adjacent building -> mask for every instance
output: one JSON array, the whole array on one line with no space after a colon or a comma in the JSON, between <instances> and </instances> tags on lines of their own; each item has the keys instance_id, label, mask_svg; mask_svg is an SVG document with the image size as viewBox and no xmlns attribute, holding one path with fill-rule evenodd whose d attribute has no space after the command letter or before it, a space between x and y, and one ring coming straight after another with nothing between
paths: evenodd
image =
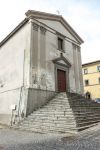
<instances>
[{"instance_id":1,"label":"adjacent building","mask_svg":"<svg viewBox=\"0 0 100 150\"><path fill-rule=\"evenodd\" d=\"M0 44L0 107L1 105L0 112L0 122L9 123L11 119L12 109L16 109L16 115L20 117L28 115L38 108L45 104L50 98L54 96L56 92L72 92L76 93L83 94L83 84L81 62L81 47L80 47L83 42L81 38L66 21L62 16L58 15L41 12L30 10L26 12L26 17Z\"/></svg>"},{"instance_id":2,"label":"adjacent building","mask_svg":"<svg viewBox=\"0 0 100 150\"><path fill-rule=\"evenodd\" d=\"M82 65L83 71L83 75L84 89L85 94L87 98L95 99L96 98L100 98L100 60L96 61L95 61L87 63Z\"/></svg>"}]
</instances>

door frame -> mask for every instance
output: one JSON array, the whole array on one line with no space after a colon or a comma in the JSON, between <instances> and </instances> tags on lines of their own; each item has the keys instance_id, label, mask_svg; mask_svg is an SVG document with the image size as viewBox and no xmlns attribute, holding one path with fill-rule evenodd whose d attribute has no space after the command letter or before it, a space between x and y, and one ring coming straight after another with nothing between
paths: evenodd
<instances>
[{"instance_id":1,"label":"door frame","mask_svg":"<svg viewBox=\"0 0 100 150\"><path fill-rule=\"evenodd\" d=\"M69 86L69 68L66 66L62 64L63 65L59 64L55 64L55 91L59 92L58 89L58 84L57 71L58 69L64 71L65 71L66 77L66 92L68 92L70 87Z\"/></svg>"},{"instance_id":2,"label":"door frame","mask_svg":"<svg viewBox=\"0 0 100 150\"><path fill-rule=\"evenodd\" d=\"M57 69L57 87L59 92L66 92L67 89L66 85L67 87L66 75L67 77L66 72L66 71L59 69ZM60 84L61 84L59 88L59 82L60 80ZM65 78L64 80L62 77L62 76ZM62 81L61 82L61 80L62 80Z\"/></svg>"}]
</instances>

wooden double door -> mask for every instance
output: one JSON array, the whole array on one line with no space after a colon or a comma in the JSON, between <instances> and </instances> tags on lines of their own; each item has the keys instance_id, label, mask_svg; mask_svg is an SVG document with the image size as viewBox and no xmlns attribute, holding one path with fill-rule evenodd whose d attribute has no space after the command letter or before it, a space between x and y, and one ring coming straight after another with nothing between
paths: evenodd
<instances>
[{"instance_id":1,"label":"wooden double door","mask_svg":"<svg viewBox=\"0 0 100 150\"><path fill-rule=\"evenodd\" d=\"M58 91L61 92L65 92L66 90L66 71L65 71L58 69L57 70L57 81Z\"/></svg>"}]
</instances>

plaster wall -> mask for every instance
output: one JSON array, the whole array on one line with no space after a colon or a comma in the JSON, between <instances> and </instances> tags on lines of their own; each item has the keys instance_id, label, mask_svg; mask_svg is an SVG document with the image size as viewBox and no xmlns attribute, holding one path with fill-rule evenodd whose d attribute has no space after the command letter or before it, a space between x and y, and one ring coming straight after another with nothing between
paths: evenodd
<instances>
[{"instance_id":1,"label":"plaster wall","mask_svg":"<svg viewBox=\"0 0 100 150\"><path fill-rule=\"evenodd\" d=\"M30 78L31 82L30 83L30 87L28 91L27 111L27 115L31 113L36 109L40 107L46 103L54 94L56 90L56 71L55 65L53 62L53 60L60 57L61 56L61 52L62 51L58 50L58 36L56 32L52 30L48 30L47 26L40 24L35 21L31 20L31 74ZM73 92L79 92L79 86L80 82L79 77L78 62L77 60L78 58L76 50L74 54L73 42L68 40L65 37L64 39L64 49L63 56L70 62L71 66L69 69L69 75L67 78L69 79L69 83L68 90L70 87L70 91ZM65 28L61 25L62 34L64 34L65 36ZM69 38L72 38L70 34L69 32ZM55 23L55 28L57 32L57 30L56 25ZM75 60L77 62L76 67L75 65ZM66 31L67 36L68 35L67 32L69 31ZM77 82L76 84L76 80L77 78ZM76 68L76 73L75 71ZM42 27L42 31L41 29Z\"/></svg>"},{"instance_id":2,"label":"plaster wall","mask_svg":"<svg viewBox=\"0 0 100 150\"><path fill-rule=\"evenodd\" d=\"M100 63L95 63L97 64L94 64L83 66L83 75L84 89L84 94L87 94L85 93L90 92L91 96L92 99L99 98L100 98L100 84L99 80L100 76L100 72L99 72L97 67L100 66ZM88 80L89 84L90 85L85 85L85 80ZM88 70L87 74L84 74L84 69L87 69Z\"/></svg>"},{"instance_id":3,"label":"plaster wall","mask_svg":"<svg viewBox=\"0 0 100 150\"><path fill-rule=\"evenodd\" d=\"M59 34L60 33L65 36L64 43L64 49L65 53L63 53L64 57L71 63L71 66L69 70L69 83L70 91L72 92L76 92L82 94L83 94L83 84L82 77L81 56L81 52L82 51L78 50L80 46L78 42L73 36L61 23L57 21L49 20L37 19L41 22L44 23L44 27L46 24L46 28L50 31L50 32L48 32L47 31L46 38L49 39L47 43L45 43L49 46L47 46L50 52L50 54L48 51L47 55L47 59L48 58L52 60L54 57L59 57L61 52L59 51L57 45L58 47L57 42L57 35L56 30ZM74 43L76 48L73 47L73 45ZM53 80L55 83L55 78ZM49 60L49 64L50 66L50 62ZM55 35L53 34L54 32L55 34ZM49 33L51 32L52 32L53 33ZM49 35L52 34L51 36ZM51 57L49 56L52 55ZM46 51L47 53L47 50ZM56 56L55 55L56 53Z\"/></svg>"},{"instance_id":4,"label":"plaster wall","mask_svg":"<svg viewBox=\"0 0 100 150\"><path fill-rule=\"evenodd\" d=\"M80 91L79 89L80 94L84 94L84 89L83 80L82 67L81 53L81 49L79 47L78 52L78 57L79 71L79 79L80 83L79 81L80 87Z\"/></svg>"},{"instance_id":5,"label":"plaster wall","mask_svg":"<svg viewBox=\"0 0 100 150\"><path fill-rule=\"evenodd\" d=\"M25 86L26 88L29 84L29 61L30 41L30 23L27 23L17 32L5 43L0 47L0 86L0 107L1 105L0 112L1 117L2 115L11 114L11 105L13 104L17 105L17 109L19 109L19 105L20 97L21 87ZM23 107L25 102L23 100Z\"/></svg>"},{"instance_id":6,"label":"plaster wall","mask_svg":"<svg viewBox=\"0 0 100 150\"><path fill-rule=\"evenodd\" d=\"M73 68L74 72L75 84L76 89L75 90L76 93L83 94L83 84L82 71L81 56L81 54L80 47L77 46L73 44Z\"/></svg>"},{"instance_id":7,"label":"plaster wall","mask_svg":"<svg viewBox=\"0 0 100 150\"><path fill-rule=\"evenodd\" d=\"M47 43L48 45L46 46L50 48L48 49L47 50L47 60L48 66L47 64L48 75L49 73L52 77L52 80L49 79L48 77L48 79L49 83L51 80L51 83L52 87L53 86L52 90L55 90L55 76L54 65L52 61L53 60L59 57L60 57L61 51L58 50L57 39L57 35L51 34L53 33L48 32L47 35L47 39L48 39ZM71 64L71 66L69 70L69 87L74 91L76 89L75 84L74 72L73 65L73 50L72 43L65 40L64 43L64 51L63 55ZM54 84L53 85L52 85L52 81L53 81Z\"/></svg>"},{"instance_id":8,"label":"plaster wall","mask_svg":"<svg viewBox=\"0 0 100 150\"><path fill-rule=\"evenodd\" d=\"M46 35L41 34L40 30L36 31L32 31L32 34L37 34L36 37L38 36L38 42L37 40L34 46L33 46L32 45L32 50L31 50L35 58L36 55L38 64L35 68L33 65L31 66L32 72L32 79L31 86L34 88L46 90L49 90L54 91L55 89L54 72L54 65L52 61L52 58L54 58L60 54L55 53L55 48L56 44L55 43L57 42L55 36L54 37L51 32L51 35L47 30L45 34ZM35 49L34 47L36 45L37 42L38 46L37 54L34 53L34 49ZM51 73L52 71L53 73L53 74ZM31 61L33 61L32 59Z\"/></svg>"},{"instance_id":9,"label":"plaster wall","mask_svg":"<svg viewBox=\"0 0 100 150\"><path fill-rule=\"evenodd\" d=\"M37 89L29 88L28 91L28 99L27 108L26 115L32 114L31 113L44 105L56 95L57 94L53 91Z\"/></svg>"},{"instance_id":10,"label":"plaster wall","mask_svg":"<svg viewBox=\"0 0 100 150\"><path fill-rule=\"evenodd\" d=\"M73 46L71 42L66 41L65 44L65 48L66 46L65 50L66 54L65 52L66 56L66 58L70 61L71 65L70 69L69 70L69 84L70 92L76 92L75 78L75 74L74 65L74 56L75 58L74 54L73 50L74 52Z\"/></svg>"},{"instance_id":11,"label":"plaster wall","mask_svg":"<svg viewBox=\"0 0 100 150\"><path fill-rule=\"evenodd\" d=\"M56 53L55 52L56 40L56 36L54 36L47 31L46 32L45 34L40 31L40 28L36 29L38 28L33 29L34 24L30 24L32 25L31 32L32 33L31 40L31 77L30 87L28 90L28 94L27 109L26 114L28 115L38 108L42 106L43 105L55 95L55 80L54 69L54 65L52 61L53 58L57 58L55 57L60 55ZM34 59L36 60L33 64ZM53 48L53 44L55 45ZM34 43L35 41L35 45ZM35 26L36 28L36 25Z\"/></svg>"},{"instance_id":12,"label":"plaster wall","mask_svg":"<svg viewBox=\"0 0 100 150\"><path fill-rule=\"evenodd\" d=\"M37 58L38 64L40 64L37 68L38 70L36 75L34 70L33 68L32 75L33 79L31 83L31 87L39 89L38 88L45 90L49 90L53 91L57 90L55 89L56 85L55 80L55 66L52 60L56 59L56 58L60 57L62 51L58 50L58 40L57 42L58 35L53 30L52 32L48 30L46 26L42 26L47 29L45 35L41 35L40 29L37 30L39 31L35 31L35 38L38 34L38 41L34 43L36 44L36 43L38 44L38 48L37 52L38 54L36 56L38 55L38 60ZM75 63L73 59L74 59L75 56L76 58L76 54L74 54L74 50L73 45L71 41L66 40L66 37L64 40L64 51L63 55L71 64L71 66L69 70L69 86L71 90L72 91L76 92L75 76L74 63ZM64 35L66 35L68 31L67 30L65 34L65 29L61 24L60 26L62 27L58 29L61 29ZM54 25L54 29L56 28L57 31L56 25L55 23ZM37 78L37 82L34 82L35 78ZM32 50L34 54L34 46ZM34 34L33 32L32 30L32 34ZM69 32L70 38L71 36ZM41 27L41 24L37 24L40 25ZM79 73L77 72L76 72L77 74ZM38 79L39 77L39 81ZM58 31L59 33L59 30ZM37 32L37 35L36 34ZM77 67L78 69L78 66Z\"/></svg>"}]
</instances>

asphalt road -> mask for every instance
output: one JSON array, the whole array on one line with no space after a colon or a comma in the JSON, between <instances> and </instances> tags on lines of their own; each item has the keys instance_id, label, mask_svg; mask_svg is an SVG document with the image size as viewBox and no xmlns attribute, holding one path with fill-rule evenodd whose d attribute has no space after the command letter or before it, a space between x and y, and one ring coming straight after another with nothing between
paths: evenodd
<instances>
[{"instance_id":1,"label":"asphalt road","mask_svg":"<svg viewBox=\"0 0 100 150\"><path fill-rule=\"evenodd\" d=\"M98 126L97 126L85 131L80 134L74 135L68 134L64 135L58 134L45 134L33 133L20 131L16 130L6 129L0 129L0 150L100 150L100 125Z\"/></svg>"}]
</instances>

